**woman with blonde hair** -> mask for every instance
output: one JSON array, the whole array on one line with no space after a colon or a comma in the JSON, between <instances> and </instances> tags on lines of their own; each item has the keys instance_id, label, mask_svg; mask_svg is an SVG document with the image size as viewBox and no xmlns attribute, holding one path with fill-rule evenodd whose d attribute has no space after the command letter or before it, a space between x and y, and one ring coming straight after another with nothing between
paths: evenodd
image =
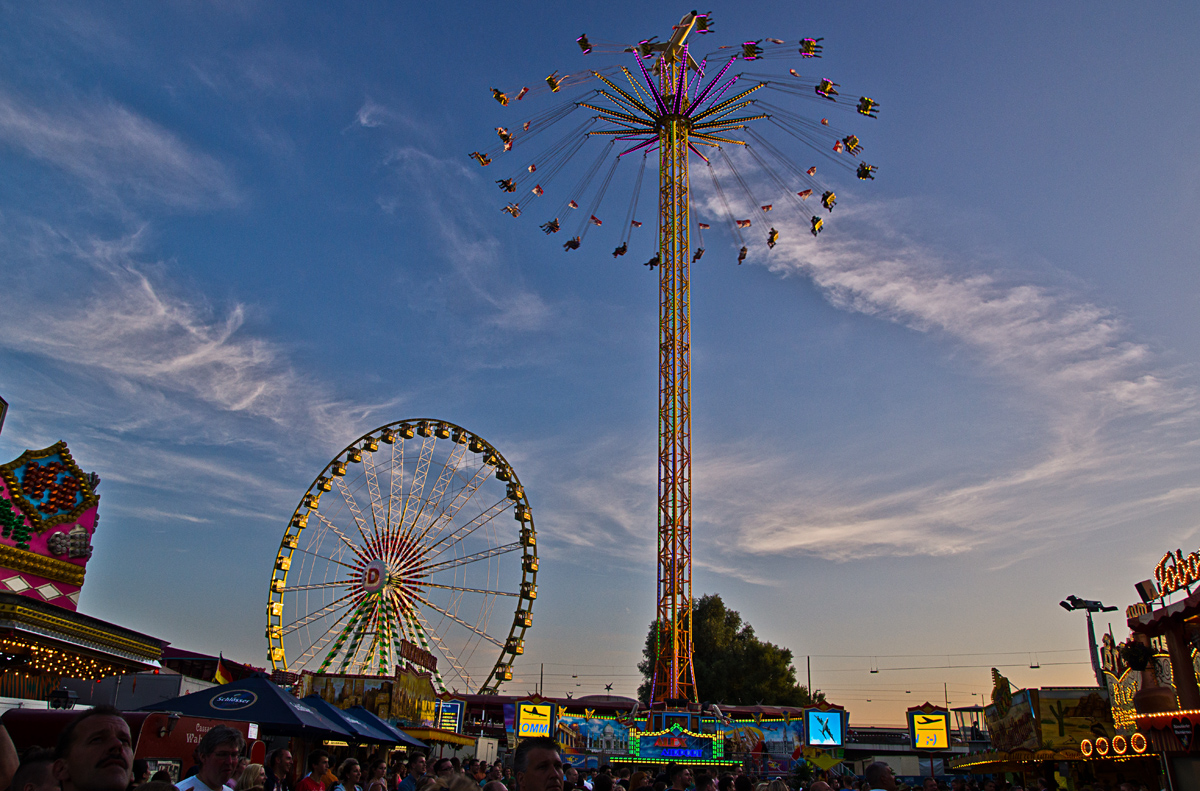
<instances>
[{"instance_id":1,"label":"woman with blonde hair","mask_svg":"<svg viewBox=\"0 0 1200 791\"><path fill-rule=\"evenodd\" d=\"M266 774L263 765L253 763L247 765L238 778L236 787L242 791L262 791L265 783Z\"/></svg>"},{"instance_id":2,"label":"woman with blonde hair","mask_svg":"<svg viewBox=\"0 0 1200 791\"><path fill-rule=\"evenodd\" d=\"M361 786L359 784L361 777L361 768L358 761L353 758L346 758L339 767L337 774L338 779L338 783L333 787L333 791L362 791Z\"/></svg>"}]
</instances>

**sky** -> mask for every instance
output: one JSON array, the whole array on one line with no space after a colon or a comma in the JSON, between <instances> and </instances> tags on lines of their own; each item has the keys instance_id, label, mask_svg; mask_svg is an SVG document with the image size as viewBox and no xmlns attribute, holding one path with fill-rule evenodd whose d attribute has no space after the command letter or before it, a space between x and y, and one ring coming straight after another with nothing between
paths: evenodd
<instances>
[{"instance_id":1,"label":"sky","mask_svg":"<svg viewBox=\"0 0 1200 791\"><path fill-rule=\"evenodd\" d=\"M605 226L569 255L528 216L508 218L492 179L466 156L495 143L495 128L521 117L489 94L631 56L580 53L574 38L629 42L668 32L686 8L627 2L482 4L202 2L0 4L0 273L0 393L12 406L0 440L4 460L65 438L80 465L101 475L101 520L79 609L186 647L263 666L266 590L284 525L313 477L348 441L405 417L439 416L487 437L516 467L536 514L541 562L534 626L507 692L530 692L543 672L547 694L630 693L654 602L657 278L639 265L650 253L650 222L623 260L609 256L620 233ZM780 245L756 245L739 268L734 238L715 224L692 277L695 594L718 593L766 639L792 649L799 677L850 709L851 724L901 724L905 707L929 701L966 705L986 697L995 665L1019 687L1092 684L1083 616L1057 607L1068 593L1124 607L1167 549L1196 549L1200 483L1200 271L1197 267L1200 112L1193 101L1200 13L1193 3L864 3L712 3L716 43L823 36L822 75L881 103L880 118L854 123L877 180L831 175L840 199L817 240L800 217L779 215ZM1123 637L1119 612L1098 622ZM701 215L715 205L698 184Z\"/></svg>"}]
</instances>

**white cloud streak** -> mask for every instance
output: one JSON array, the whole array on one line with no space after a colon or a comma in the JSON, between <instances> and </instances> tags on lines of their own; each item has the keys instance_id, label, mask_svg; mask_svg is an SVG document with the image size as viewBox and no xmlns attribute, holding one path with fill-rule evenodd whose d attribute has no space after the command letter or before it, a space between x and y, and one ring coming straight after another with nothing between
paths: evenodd
<instances>
[{"instance_id":1,"label":"white cloud streak","mask_svg":"<svg viewBox=\"0 0 1200 791\"><path fill-rule=\"evenodd\" d=\"M476 300L488 305L490 313L483 322L487 328L523 332L541 329L555 316L553 309L536 293L520 285L518 275L503 266L500 242L483 230L483 226L470 211L464 211L470 200L459 185L472 183L475 177L464 165L435 157L415 148L405 147L394 150L387 160L403 177L404 187L418 195L419 206L430 225L437 233L445 253L445 260Z\"/></svg>"},{"instance_id":2,"label":"white cloud streak","mask_svg":"<svg viewBox=\"0 0 1200 791\"><path fill-rule=\"evenodd\" d=\"M138 233L115 240L77 240L47 233L21 251L8 249L8 259L23 259L38 276L14 285L13 302L23 309L0 314L0 344L9 350L44 357L76 375L85 374L105 384L125 405L126 418L115 425L130 430L156 421L171 424L173 432L194 431L207 441L226 442L239 433L228 419L265 420L279 431L304 426L306 441L343 443L368 416L390 404L359 404L337 398L323 384L313 382L294 369L284 348L244 330L247 306L235 303L222 313L172 291L154 271L162 265L141 263Z\"/></svg>"},{"instance_id":3,"label":"white cloud streak","mask_svg":"<svg viewBox=\"0 0 1200 791\"><path fill-rule=\"evenodd\" d=\"M130 200L179 209L194 210L234 205L240 198L231 175L217 159L192 149L171 132L115 102L73 97L52 109L40 107L0 89L0 143L53 166L80 180L93 194L110 199Z\"/></svg>"},{"instance_id":4,"label":"white cloud streak","mask_svg":"<svg viewBox=\"0 0 1200 791\"><path fill-rule=\"evenodd\" d=\"M1135 341L1129 328L1109 311L1066 292L1023 283L1006 284L993 274L970 272L899 233L889 220L895 207L865 206L853 212L838 206L835 228L814 240L801 222L775 220L784 238L765 264L778 275L809 277L836 307L905 325L974 358L984 376L1017 390L1023 406L1045 425L1042 441L1016 461L975 464L975 469L899 489L893 481L865 478L851 470L831 471L788 463L788 458L737 445L697 460L697 510L712 524L733 526L712 540L713 548L748 554L808 554L837 559L875 555L942 555L1002 544L1016 552L1034 551L1057 538L1126 522L1148 512L1199 500L1194 488L1181 484L1200 471L1194 448L1198 427L1195 392L1164 368L1148 345ZM988 455L988 448L963 448L973 462Z\"/></svg>"}]
</instances>

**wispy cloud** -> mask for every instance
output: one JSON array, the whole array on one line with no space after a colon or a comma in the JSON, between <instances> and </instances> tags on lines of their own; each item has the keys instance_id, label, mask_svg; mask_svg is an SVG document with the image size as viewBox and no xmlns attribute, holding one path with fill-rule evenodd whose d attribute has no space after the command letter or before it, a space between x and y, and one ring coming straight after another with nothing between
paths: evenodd
<instances>
[{"instance_id":1,"label":"wispy cloud","mask_svg":"<svg viewBox=\"0 0 1200 791\"><path fill-rule=\"evenodd\" d=\"M416 148L404 147L392 152L386 161L402 175L407 194L399 199L415 204L439 238L445 261L453 270L460 285L464 286L474 299L489 307L483 322L486 328L521 332L543 328L556 314L540 295L521 284L519 274L504 261L499 240L490 234L472 211L462 208L470 205L470 199L461 185L476 183L476 176L462 164L438 158Z\"/></svg>"},{"instance_id":2,"label":"wispy cloud","mask_svg":"<svg viewBox=\"0 0 1200 791\"><path fill-rule=\"evenodd\" d=\"M285 349L244 329L248 306L236 303L221 311L171 288L159 263L142 261L140 233L113 239L77 239L42 230L24 248L8 250L9 260L22 260L35 275L13 285L12 302L23 307L0 314L0 345L10 350L45 358L77 375L86 374L120 397L126 417L114 425L144 428L147 420L169 420L173 432L196 431L211 441L225 441L239 432L229 420L254 419L284 430L303 424L308 440L340 442L373 413L395 403L365 404L337 397L331 389L300 374L292 365Z\"/></svg>"},{"instance_id":3,"label":"wispy cloud","mask_svg":"<svg viewBox=\"0 0 1200 791\"><path fill-rule=\"evenodd\" d=\"M374 128L384 125L384 116L388 114L386 108L368 99L367 99L356 115L356 123L363 127L370 128Z\"/></svg>"},{"instance_id":4,"label":"wispy cloud","mask_svg":"<svg viewBox=\"0 0 1200 791\"><path fill-rule=\"evenodd\" d=\"M52 107L38 105L24 98L0 89L0 143L70 174L98 196L111 199L130 200L181 209L202 209L236 204L240 198L232 176L217 159L193 149L173 133L118 103L73 95L64 98Z\"/></svg>"},{"instance_id":5,"label":"wispy cloud","mask_svg":"<svg viewBox=\"0 0 1200 791\"><path fill-rule=\"evenodd\" d=\"M1015 551L1033 551L1060 536L1112 526L1146 512L1200 499L1186 481L1200 469L1194 446L1200 435L1195 391L1165 367L1116 315L1065 290L1004 280L970 262L955 261L903 236L892 222L896 207L866 206L857 210L837 209L837 231L814 240L801 223L776 219L783 240L765 264L778 275L808 277L841 309L902 324L976 362L978 374L1014 392L1031 419L1040 422L1040 441L1013 460L987 460L988 448L962 448L972 461L961 470L913 486L855 471L797 467L787 456L733 444L697 460L697 508L711 523L732 527L712 540L715 549L749 555L802 553L841 559L871 555L940 555L1001 543Z\"/></svg>"}]
</instances>

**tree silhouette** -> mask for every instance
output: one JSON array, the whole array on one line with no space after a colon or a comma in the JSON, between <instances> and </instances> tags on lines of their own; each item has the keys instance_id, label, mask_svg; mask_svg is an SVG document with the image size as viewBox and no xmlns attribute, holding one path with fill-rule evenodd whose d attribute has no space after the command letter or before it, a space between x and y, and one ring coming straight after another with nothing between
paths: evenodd
<instances>
[{"instance_id":1,"label":"tree silhouette","mask_svg":"<svg viewBox=\"0 0 1200 791\"><path fill-rule=\"evenodd\" d=\"M699 697L702 701L731 705L767 705L808 706L826 699L818 690L814 698L807 688L796 682L792 651L757 638L751 625L743 621L739 612L727 608L718 594L709 594L693 601L693 661ZM637 666L645 678L638 690L638 698L644 702L648 700L654 663L655 629L661 625L656 621L650 624L642 660Z\"/></svg>"}]
</instances>

